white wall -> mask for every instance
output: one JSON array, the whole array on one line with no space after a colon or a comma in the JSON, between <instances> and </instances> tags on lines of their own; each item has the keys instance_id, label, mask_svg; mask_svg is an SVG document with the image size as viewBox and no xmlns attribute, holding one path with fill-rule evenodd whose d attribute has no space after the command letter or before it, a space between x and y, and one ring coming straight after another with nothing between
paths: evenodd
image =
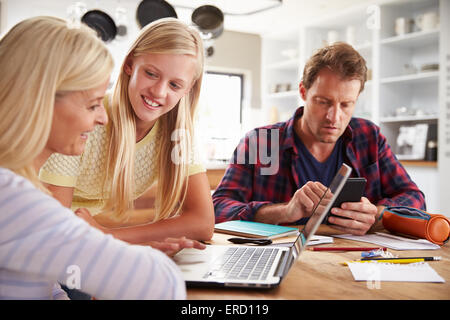
<instances>
[{"instance_id":1,"label":"white wall","mask_svg":"<svg viewBox=\"0 0 450 320\"><path fill-rule=\"evenodd\" d=\"M450 217L450 1L443 0L439 2L441 7L440 24L441 30L446 30L446 32L441 32L440 39L440 61L444 62L440 65L440 74L439 101L440 105L439 124L439 134L438 138L439 142L438 156L439 170L439 179L440 207Z\"/></svg>"},{"instance_id":2,"label":"white wall","mask_svg":"<svg viewBox=\"0 0 450 320\"><path fill-rule=\"evenodd\" d=\"M414 181L423 193L424 191L427 208L427 212L432 213L440 214L449 215L448 207L443 211L444 207L440 207L439 198L439 177L437 168L429 167L409 166L405 166L405 168L413 181Z\"/></svg>"},{"instance_id":3,"label":"white wall","mask_svg":"<svg viewBox=\"0 0 450 320\"><path fill-rule=\"evenodd\" d=\"M66 19L68 18L67 10L69 6L77 2L73 0L41 0L37 1L23 0L2 0L6 2L6 29L1 31L5 32L20 21L34 16L45 15L55 16ZM114 19L115 14L115 10L119 3L123 7L127 9L128 25L128 36L120 41L115 40L107 45L113 55L115 62L115 69L113 73L112 80L118 74L118 70L123 59L132 41L138 34L139 28L136 22L135 15L137 6L140 1L138 0L116 1L89 1L84 1L87 6L87 10L98 9L97 4L101 5L101 10L107 13Z\"/></svg>"},{"instance_id":4,"label":"white wall","mask_svg":"<svg viewBox=\"0 0 450 320\"><path fill-rule=\"evenodd\" d=\"M215 50L214 54L206 60L207 66L231 69L247 70L251 73L252 80L251 94L252 108L261 108L261 103L260 99L261 93L260 83L261 73L261 37L254 34L243 33L231 31L225 31L220 37L215 40L213 46Z\"/></svg>"},{"instance_id":5,"label":"white wall","mask_svg":"<svg viewBox=\"0 0 450 320\"><path fill-rule=\"evenodd\" d=\"M224 31L223 35L214 41L215 54L206 60L206 64L216 67L237 68L248 72L252 75L252 80L250 99L249 105L256 108L260 108L260 59L261 43L259 35L228 31ZM116 78L119 69L128 49L133 41L137 36L140 30L136 21L136 10L141 0L105 0L101 1L95 0L85 0L83 1L87 6L87 10L98 9L100 8L114 19L116 9L119 5L127 10L128 26L128 36L120 40L115 40L107 44L115 60L115 69L112 76L112 80ZM68 18L67 10L76 0L0 0L6 2L6 9L4 13L6 18L5 28L2 32L6 31L20 21L33 16L44 15L56 16L64 19ZM191 21L183 21L187 24Z\"/></svg>"},{"instance_id":6,"label":"white wall","mask_svg":"<svg viewBox=\"0 0 450 320\"><path fill-rule=\"evenodd\" d=\"M206 59L206 68L212 70L218 71L233 72L244 74L244 94L241 135L256 127L261 126L262 111L261 106L261 37L257 35L253 34L230 31L225 31L220 37L214 41L214 55Z\"/></svg>"}]
</instances>

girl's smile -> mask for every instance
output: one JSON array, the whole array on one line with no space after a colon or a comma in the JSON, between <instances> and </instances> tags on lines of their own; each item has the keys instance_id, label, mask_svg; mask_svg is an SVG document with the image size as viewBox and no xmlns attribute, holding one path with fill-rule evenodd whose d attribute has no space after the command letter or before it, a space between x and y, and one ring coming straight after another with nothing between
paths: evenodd
<instances>
[{"instance_id":1,"label":"girl's smile","mask_svg":"<svg viewBox=\"0 0 450 320\"><path fill-rule=\"evenodd\" d=\"M137 131L137 137L143 138L151 129L158 118L174 109L178 103L190 90L192 86L196 70L196 59L194 56L178 54L145 54L128 58L124 66L125 73L130 77L128 87L128 93L130 102L134 111Z\"/></svg>"}]
</instances>

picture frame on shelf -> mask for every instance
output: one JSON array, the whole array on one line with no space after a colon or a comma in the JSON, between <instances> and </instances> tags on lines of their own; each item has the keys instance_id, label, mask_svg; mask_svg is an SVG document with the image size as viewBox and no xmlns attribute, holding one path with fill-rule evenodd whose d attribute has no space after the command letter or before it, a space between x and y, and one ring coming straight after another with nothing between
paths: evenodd
<instances>
[{"instance_id":1,"label":"picture frame on shelf","mask_svg":"<svg viewBox=\"0 0 450 320\"><path fill-rule=\"evenodd\" d=\"M399 160L424 160L425 156L429 126L428 124L422 123L411 126L406 126L402 125L399 129L399 133L397 139L397 150L396 155Z\"/></svg>"}]
</instances>

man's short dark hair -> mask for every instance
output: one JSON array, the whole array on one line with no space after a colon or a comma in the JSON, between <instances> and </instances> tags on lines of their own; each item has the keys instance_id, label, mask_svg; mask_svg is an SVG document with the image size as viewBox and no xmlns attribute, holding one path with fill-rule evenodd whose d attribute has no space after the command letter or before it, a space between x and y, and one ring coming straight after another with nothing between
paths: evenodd
<instances>
[{"instance_id":1,"label":"man's short dark hair","mask_svg":"<svg viewBox=\"0 0 450 320\"><path fill-rule=\"evenodd\" d=\"M304 68L302 81L305 88L309 89L313 84L316 79L318 74L323 68L327 68L336 73L344 80L359 80L361 83L360 92L364 90L364 85L367 79L367 68L365 59L349 44L341 42L338 42L320 49L308 60Z\"/></svg>"}]
</instances>

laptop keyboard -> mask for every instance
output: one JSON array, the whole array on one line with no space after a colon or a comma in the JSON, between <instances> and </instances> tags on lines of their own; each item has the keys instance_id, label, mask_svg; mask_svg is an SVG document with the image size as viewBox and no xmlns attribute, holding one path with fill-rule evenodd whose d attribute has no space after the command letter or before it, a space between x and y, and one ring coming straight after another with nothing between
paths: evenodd
<instances>
[{"instance_id":1,"label":"laptop keyboard","mask_svg":"<svg viewBox=\"0 0 450 320\"><path fill-rule=\"evenodd\" d=\"M212 277L219 279L254 280L264 280L266 279L278 251L276 248L262 248L258 247L254 248L250 248L230 247L225 253L225 254L214 262L211 268L203 277L205 279Z\"/></svg>"}]
</instances>

